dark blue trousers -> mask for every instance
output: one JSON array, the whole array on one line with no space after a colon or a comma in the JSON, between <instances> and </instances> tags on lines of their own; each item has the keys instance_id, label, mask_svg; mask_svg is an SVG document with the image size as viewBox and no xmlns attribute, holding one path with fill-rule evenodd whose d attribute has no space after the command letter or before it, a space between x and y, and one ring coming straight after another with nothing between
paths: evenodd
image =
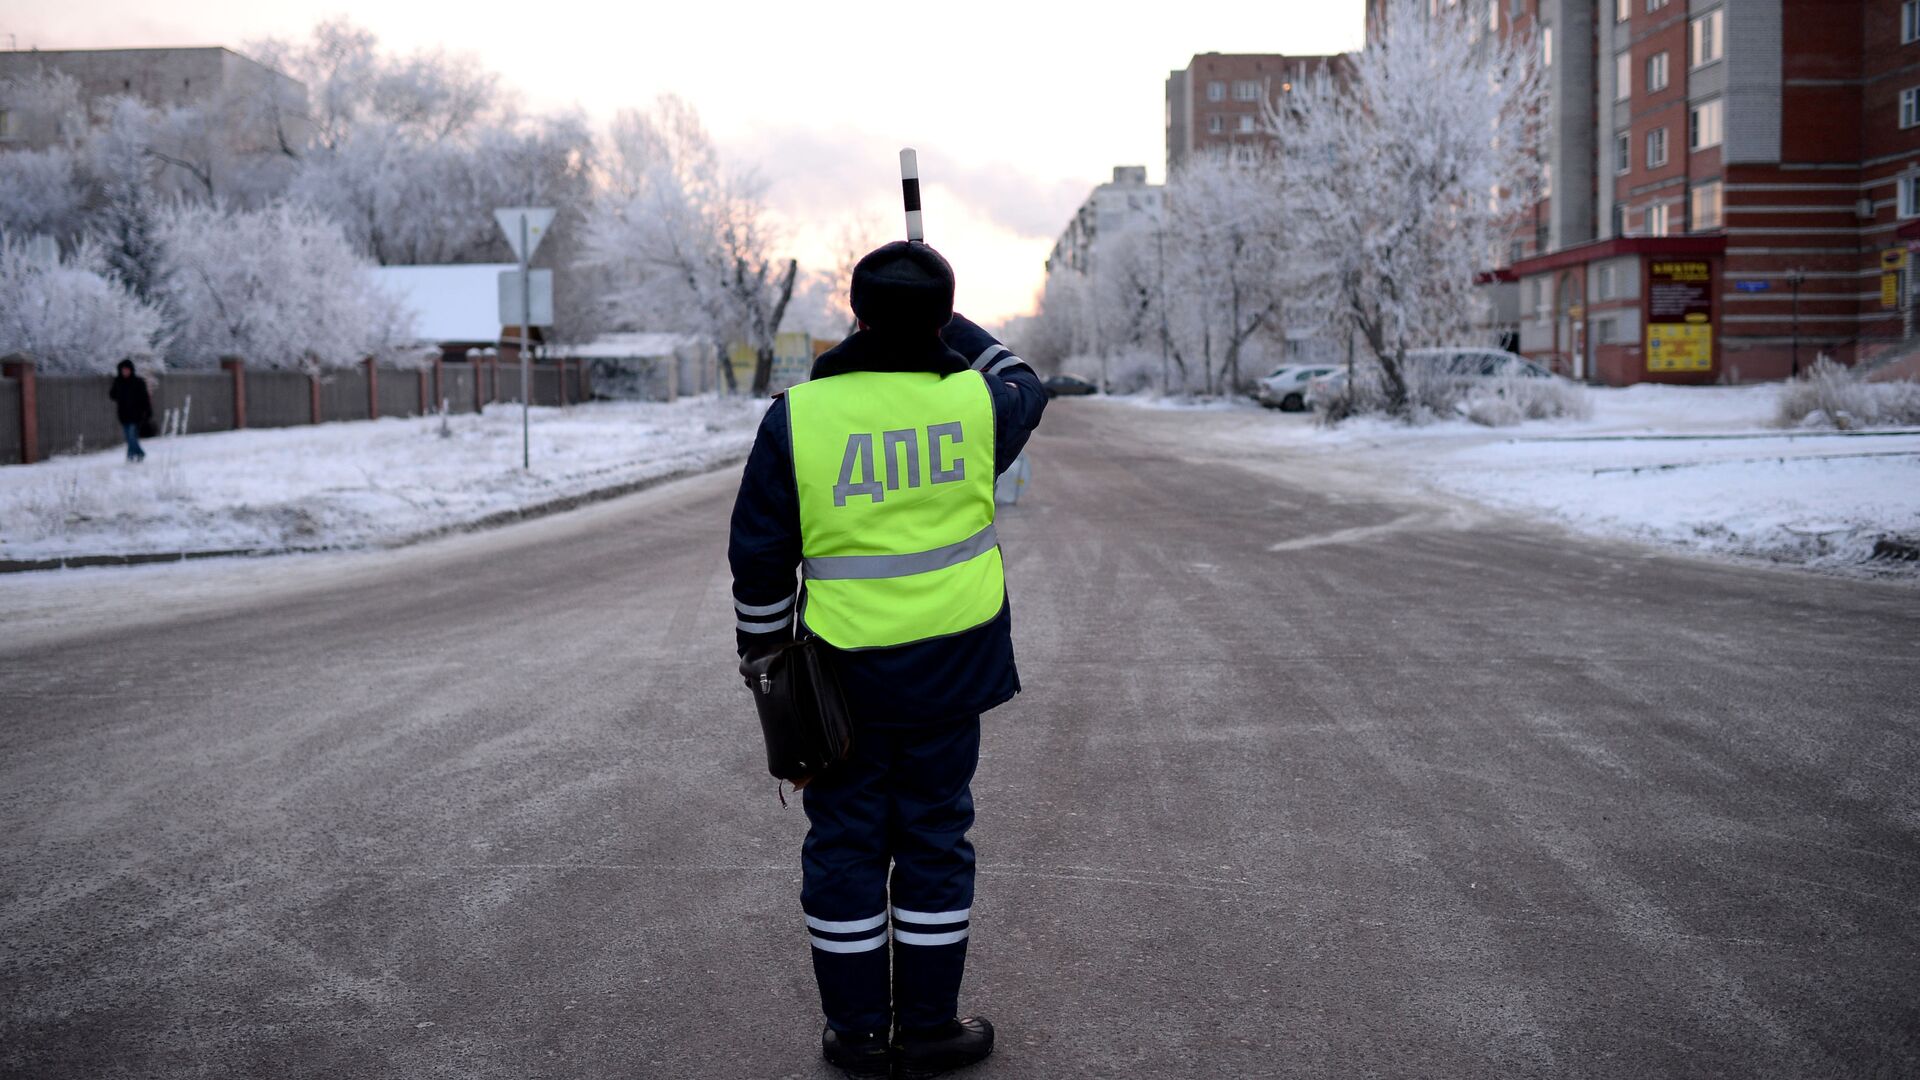
<instances>
[{"instance_id":1,"label":"dark blue trousers","mask_svg":"<svg viewBox=\"0 0 1920 1080\"><path fill-rule=\"evenodd\" d=\"M973 715L927 727L855 727L854 756L818 777L804 790L804 807L811 826L804 844L802 902L825 1016L832 1029L850 1033L886 1033L893 1022L904 1028L934 1027L956 1018L974 888L974 850L966 835L974 820L970 783L978 761L980 717Z\"/></svg>"}]
</instances>

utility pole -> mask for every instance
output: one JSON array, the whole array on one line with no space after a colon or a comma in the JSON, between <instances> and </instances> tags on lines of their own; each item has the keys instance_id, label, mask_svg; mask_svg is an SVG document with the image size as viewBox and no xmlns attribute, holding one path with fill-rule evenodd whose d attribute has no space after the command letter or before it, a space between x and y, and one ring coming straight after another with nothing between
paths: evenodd
<instances>
[{"instance_id":1,"label":"utility pole","mask_svg":"<svg viewBox=\"0 0 1920 1080\"><path fill-rule=\"evenodd\" d=\"M1800 371L1798 359L1798 338L1799 334L1798 317L1798 299L1801 286L1805 279L1805 274L1802 268L1796 267L1786 271L1786 280L1790 286L1792 298L1792 316L1791 377L1797 378Z\"/></svg>"}]
</instances>

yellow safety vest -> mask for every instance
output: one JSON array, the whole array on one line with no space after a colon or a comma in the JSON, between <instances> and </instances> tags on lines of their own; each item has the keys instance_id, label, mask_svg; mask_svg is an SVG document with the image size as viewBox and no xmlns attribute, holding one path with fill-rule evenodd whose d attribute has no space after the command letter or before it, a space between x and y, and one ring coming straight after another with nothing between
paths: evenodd
<instances>
[{"instance_id":1,"label":"yellow safety vest","mask_svg":"<svg viewBox=\"0 0 1920 1080\"><path fill-rule=\"evenodd\" d=\"M993 619L1005 598L1002 562L994 531L994 414L991 394L981 373L970 370L947 375L925 372L849 372L797 385L786 391L798 497L804 584L801 616L806 627L833 646L847 650L887 647L960 633Z\"/></svg>"}]
</instances>

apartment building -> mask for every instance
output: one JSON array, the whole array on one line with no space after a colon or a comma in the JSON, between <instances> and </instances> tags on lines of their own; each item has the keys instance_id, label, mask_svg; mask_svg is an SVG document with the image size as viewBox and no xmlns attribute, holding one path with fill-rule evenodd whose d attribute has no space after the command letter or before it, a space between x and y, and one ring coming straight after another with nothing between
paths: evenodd
<instances>
[{"instance_id":1,"label":"apartment building","mask_svg":"<svg viewBox=\"0 0 1920 1080\"><path fill-rule=\"evenodd\" d=\"M1534 35L1550 65L1551 123L1542 163L1542 197L1516 235L1497 279L1518 289L1519 350L1570 375L1617 385L1640 381L1692 382L1784 377L1825 353L1846 364L1893 345L1913 331L1914 287L1906 250L1920 247L1920 0L1465 0L1489 8L1488 20Z\"/></svg>"},{"instance_id":2,"label":"apartment building","mask_svg":"<svg viewBox=\"0 0 1920 1080\"><path fill-rule=\"evenodd\" d=\"M1267 54L1226 54L1211 52L1193 56L1186 68L1171 72L1166 81L1166 166L1169 177L1196 152L1240 146L1264 148L1272 143L1262 119L1265 107L1313 80L1326 78L1338 62L1338 57Z\"/></svg>"},{"instance_id":3,"label":"apartment building","mask_svg":"<svg viewBox=\"0 0 1920 1080\"><path fill-rule=\"evenodd\" d=\"M1131 229L1156 227L1163 221L1165 192L1162 185L1147 184L1145 166L1115 166L1110 182L1096 186L1074 215L1056 243L1046 263L1048 275L1068 269L1085 275L1090 272L1102 239Z\"/></svg>"},{"instance_id":4,"label":"apartment building","mask_svg":"<svg viewBox=\"0 0 1920 1080\"><path fill-rule=\"evenodd\" d=\"M68 119L46 111L44 102L14 99L34 78L59 73L76 81L80 107L90 120L98 120L97 106L116 96L131 96L156 107L217 106L228 136L239 150L280 153L282 139L297 147L307 139L306 92L305 84L223 47L0 51L0 149L39 149L77 137L81 132L64 129Z\"/></svg>"}]
</instances>

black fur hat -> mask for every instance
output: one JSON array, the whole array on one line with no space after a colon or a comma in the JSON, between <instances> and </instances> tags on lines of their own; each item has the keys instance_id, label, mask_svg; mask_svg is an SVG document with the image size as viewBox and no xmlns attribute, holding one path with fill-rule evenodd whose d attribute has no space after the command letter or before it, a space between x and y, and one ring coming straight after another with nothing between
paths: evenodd
<instances>
[{"instance_id":1,"label":"black fur hat","mask_svg":"<svg viewBox=\"0 0 1920 1080\"><path fill-rule=\"evenodd\" d=\"M863 257L853 271L850 296L851 309L863 324L884 333L937 333L952 319L955 284L954 272L944 257L924 243L897 241L886 244Z\"/></svg>"}]
</instances>

